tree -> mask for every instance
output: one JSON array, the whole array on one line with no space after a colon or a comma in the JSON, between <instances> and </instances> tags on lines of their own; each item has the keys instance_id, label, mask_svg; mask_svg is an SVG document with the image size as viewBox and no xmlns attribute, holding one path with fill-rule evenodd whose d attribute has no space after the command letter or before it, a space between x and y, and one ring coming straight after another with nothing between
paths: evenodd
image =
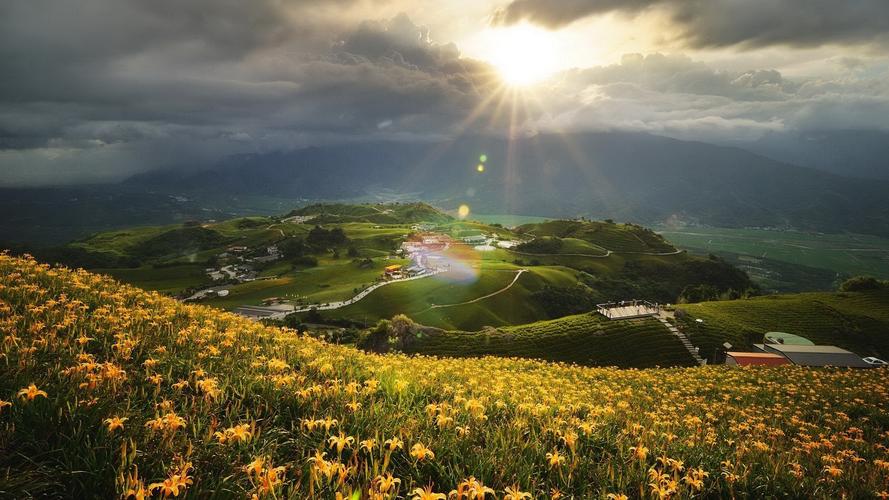
<instances>
[{"instance_id":1,"label":"tree","mask_svg":"<svg viewBox=\"0 0 889 500\"><path fill-rule=\"evenodd\" d=\"M389 337L394 340L396 347L400 350L404 350L404 348L410 346L416 338L420 326L407 316L403 314L398 314L391 319L389 326Z\"/></svg>"}]
</instances>

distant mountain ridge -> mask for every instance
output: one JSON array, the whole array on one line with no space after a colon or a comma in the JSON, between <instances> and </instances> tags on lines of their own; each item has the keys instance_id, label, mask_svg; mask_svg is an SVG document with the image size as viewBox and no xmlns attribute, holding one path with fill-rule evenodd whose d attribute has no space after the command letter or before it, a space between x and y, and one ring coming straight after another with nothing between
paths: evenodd
<instances>
[{"instance_id":1,"label":"distant mountain ridge","mask_svg":"<svg viewBox=\"0 0 889 500\"><path fill-rule=\"evenodd\" d=\"M758 226L889 235L889 182L851 178L780 162L737 148L671 139L650 134L608 133L522 137L510 142L502 138L468 137L449 142L428 144L385 142L309 148L286 153L234 156L212 170L197 172L150 172L132 178L126 183L174 193L206 192L316 199L375 199L379 192L410 193L417 198L451 209L466 203L474 212L529 214L557 217L611 218L648 224L676 220L728 227ZM477 169L481 154L486 156L483 173Z\"/></svg>"}]
</instances>

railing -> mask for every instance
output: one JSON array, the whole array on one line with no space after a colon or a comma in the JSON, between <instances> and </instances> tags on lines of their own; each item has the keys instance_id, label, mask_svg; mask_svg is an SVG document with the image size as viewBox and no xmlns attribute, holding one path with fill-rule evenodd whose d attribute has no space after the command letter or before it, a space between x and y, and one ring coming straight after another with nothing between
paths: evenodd
<instances>
[{"instance_id":1,"label":"railing","mask_svg":"<svg viewBox=\"0 0 889 500\"><path fill-rule=\"evenodd\" d=\"M660 313L660 304L644 300L633 299L633 300L597 304L597 312L610 319L614 319L614 310L624 308L639 308L638 314L632 315L621 315L620 318L629 317L654 315Z\"/></svg>"}]
</instances>

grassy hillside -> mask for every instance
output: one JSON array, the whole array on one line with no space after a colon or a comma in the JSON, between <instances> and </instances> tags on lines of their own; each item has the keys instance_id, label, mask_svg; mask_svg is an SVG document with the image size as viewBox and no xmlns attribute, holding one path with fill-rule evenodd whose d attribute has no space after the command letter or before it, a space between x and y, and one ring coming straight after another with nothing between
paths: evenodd
<instances>
[{"instance_id":1,"label":"grassy hillside","mask_svg":"<svg viewBox=\"0 0 889 500\"><path fill-rule=\"evenodd\" d=\"M889 291L833 293L813 293L767 296L744 300L712 302L684 305L680 308L688 314L682 322L692 341L701 348L703 354L710 356L714 348L727 341L738 347L749 348L752 343L761 343L763 334L769 331L781 331L803 336L819 344L836 345L850 350L864 357L873 356L889 360ZM697 323L694 319L702 319L704 323Z\"/></svg>"},{"instance_id":2,"label":"grassy hillside","mask_svg":"<svg viewBox=\"0 0 889 500\"><path fill-rule=\"evenodd\" d=\"M440 276L381 287L359 302L338 310L323 312L324 318L369 324L402 312L427 325L450 330L474 331L487 326L517 325L590 311L597 302L641 298L667 303L676 301L687 287L710 286L707 297L743 293L752 286L746 275L722 261L679 253L656 233L636 225L605 222L559 220L528 224L513 230L476 221L455 219L423 203L389 203L385 204L315 204L293 211L282 217L242 217L230 220L128 229L98 234L64 247L73 258L62 263L99 270L146 289L188 298L201 289L224 290L229 293L204 299L207 304L231 310L243 305L260 305L265 298L283 298L297 305L324 304L346 300L382 278L384 266L409 263L398 252L403 242L419 231L416 224L423 221L425 230L450 239L447 251L438 252L453 270ZM526 244L518 249L476 249L462 242L462 237L479 236ZM268 247L275 245L281 253L276 260L268 262ZM510 286L518 271L525 273Z\"/></svg>"},{"instance_id":3,"label":"grassy hillside","mask_svg":"<svg viewBox=\"0 0 889 500\"><path fill-rule=\"evenodd\" d=\"M487 326L511 325L531 322L548 317L531 295L546 286L569 286L576 282L576 271L569 268L555 267L531 267L515 281L516 274L522 267L492 260L466 264L478 266L419 280L394 284L378 289L361 301L338 310L323 313L324 317L350 320L368 324L402 313L425 325L448 329L477 329ZM514 284L507 289L514 279Z\"/></svg>"},{"instance_id":4,"label":"grassy hillside","mask_svg":"<svg viewBox=\"0 0 889 500\"><path fill-rule=\"evenodd\" d=\"M455 357L492 355L497 356L510 356L576 363L581 365L598 366L641 367L693 366L694 362L688 352L677 338L670 334L662 324L652 319L617 321L607 320L596 314L582 314L510 327L491 328L474 332L431 330L424 332L410 348L409 352Z\"/></svg>"},{"instance_id":5,"label":"grassy hillside","mask_svg":"<svg viewBox=\"0 0 889 500\"><path fill-rule=\"evenodd\" d=\"M546 498L556 489L566 498L606 498L610 495L693 497L872 497L886 490L889 402L885 370L687 368L634 370L583 367L510 358L440 359L422 356L368 355L348 347L329 345L289 330L268 328L207 307L189 306L84 272L74 272L0 255L0 354L0 493L11 498L150 496L294 498L404 498L420 487L466 499L467 490L491 488L485 497Z\"/></svg>"},{"instance_id":6,"label":"grassy hillside","mask_svg":"<svg viewBox=\"0 0 889 500\"><path fill-rule=\"evenodd\" d=\"M615 252L658 253L672 252L676 250L671 244L649 229L633 224L618 224L602 221L581 221L556 220L539 223L522 225L516 228L516 232L540 237L544 236L562 238L569 238L593 243L598 246Z\"/></svg>"},{"instance_id":7,"label":"grassy hillside","mask_svg":"<svg viewBox=\"0 0 889 500\"><path fill-rule=\"evenodd\" d=\"M369 222L379 224L406 224L424 222L446 222L453 219L436 208L424 203L353 204L325 203L327 204L314 204L290 212L287 216L315 216L311 222L322 224L352 222Z\"/></svg>"}]
</instances>

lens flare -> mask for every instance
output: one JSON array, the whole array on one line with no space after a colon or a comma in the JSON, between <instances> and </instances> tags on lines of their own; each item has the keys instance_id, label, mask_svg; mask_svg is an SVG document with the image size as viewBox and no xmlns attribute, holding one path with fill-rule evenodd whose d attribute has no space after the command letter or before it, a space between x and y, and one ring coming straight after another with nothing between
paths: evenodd
<instances>
[{"instance_id":1,"label":"lens flare","mask_svg":"<svg viewBox=\"0 0 889 500\"><path fill-rule=\"evenodd\" d=\"M468 205L464 204L463 204L459 206L458 211L458 215L461 219L465 219L469 214L470 213L470 209Z\"/></svg>"},{"instance_id":2,"label":"lens flare","mask_svg":"<svg viewBox=\"0 0 889 500\"><path fill-rule=\"evenodd\" d=\"M481 163L485 163L487 160L487 155L485 154L481 154L479 158L479 160Z\"/></svg>"},{"instance_id":3,"label":"lens flare","mask_svg":"<svg viewBox=\"0 0 889 500\"><path fill-rule=\"evenodd\" d=\"M485 168L486 167L482 164L478 164L476 168L479 173L480 173L484 172Z\"/></svg>"}]
</instances>

